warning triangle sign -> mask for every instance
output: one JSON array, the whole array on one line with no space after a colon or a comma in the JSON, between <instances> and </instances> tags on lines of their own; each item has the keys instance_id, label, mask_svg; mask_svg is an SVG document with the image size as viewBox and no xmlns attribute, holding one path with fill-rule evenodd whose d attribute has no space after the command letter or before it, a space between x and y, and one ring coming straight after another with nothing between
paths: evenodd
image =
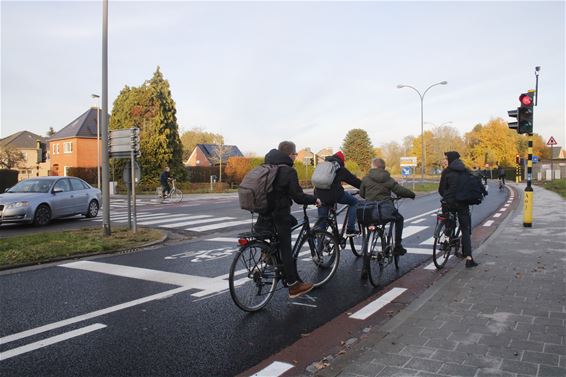
<instances>
[{"instance_id":1,"label":"warning triangle sign","mask_svg":"<svg viewBox=\"0 0 566 377\"><path fill-rule=\"evenodd\" d=\"M552 135L547 142L546 144L549 145L556 145L557 143L555 139L554 139Z\"/></svg>"}]
</instances>

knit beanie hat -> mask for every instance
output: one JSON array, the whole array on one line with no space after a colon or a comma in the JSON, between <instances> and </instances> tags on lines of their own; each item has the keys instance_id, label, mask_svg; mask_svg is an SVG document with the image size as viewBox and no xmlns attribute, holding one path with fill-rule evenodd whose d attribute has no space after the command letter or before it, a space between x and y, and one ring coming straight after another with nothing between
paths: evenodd
<instances>
[{"instance_id":1,"label":"knit beanie hat","mask_svg":"<svg viewBox=\"0 0 566 377\"><path fill-rule=\"evenodd\" d=\"M460 154L456 151L449 151L444 153L447 159L449 164L453 162L455 160L459 158L460 158Z\"/></svg>"},{"instance_id":2,"label":"knit beanie hat","mask_svg":"<svg viewBox=\"0 0 566 377\"><path fill-rule=\"evenodd\" d=\"M335 153L335 156L339 158L344 164L345 162L345 157L342 151L337 151L339 152Z\"/></svg>"}]
</instances>

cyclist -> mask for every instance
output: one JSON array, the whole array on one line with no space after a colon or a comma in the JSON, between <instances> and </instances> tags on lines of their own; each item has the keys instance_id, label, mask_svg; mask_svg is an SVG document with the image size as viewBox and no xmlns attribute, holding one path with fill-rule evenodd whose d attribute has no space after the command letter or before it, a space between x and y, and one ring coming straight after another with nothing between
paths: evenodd
<instances>
[{"instance_id":1,"label":"cyclist","mask_svg":"<svg viewBox=\"0 0 566 377\"><path fill-rule=\"evenodd\" d=\"M384 160L380 158L374 158L372 161L372 167L362 181L360 188L360 196L367 200L376 201L380 201L390 199L393 191L397 196L415 199L415 193L409 189L400 185L391 177L389 172L385 168L386 165ZM395 247L393 251L393 255L404 255L407 251L402 245L402 237L404 218L397 210L395 213Z\"/></svg>"},{"instance_id":2,"label":"cyclist","mask_svg":"<svg viewBox=\"0 0 566 377\"><path fill-rule=\"evenodd\" d=\"M456 212L462 235L462 252L466 260L466 268L474 267L478 265L472 257L471 242L471 217L468 205L460 203L455 200L455 195L458 185L461 173L468 171L464 164L460 159L460 154L456 151L449 151L444 153L445 159L448 163L447 167L442 171L438 191L442 198L442 212Z\"/></svg>"},{"instance_id":3,"label":"cyclist","mask_svg":"<svg viewBox=\"0 0 566 377\"><path fill-rule=\"evenodd\" d=\"M299 279L295 262L292 255L291 230L292 226L297 224L297 220L291 215L290 210L293 201L302 204L313 204L320 205L320 201L312 195L305 194L299 184L297 172L293 167L294 161L297 155L295 143L288 141L284 141L279 144L278 149L273 149L266 154L264 163L280 165L277 175L273 184L273 191L269 197L270 209L267 213L259 216L254 230L258 231L262 229L273 229L274 225L279 237L279 248L283 262L283 267L289 290L289 297L294 298L309 292L313 287L313 283L303 282Z\"/></svg>"},{"instance_id":4,"label":"cyclist","mask_svg":"<svg viewBox=\"0 0 566 377\"><path fill-rule=\"evenodd\" d=\"M498 176L500 183L500 187L505 186L505 169L501 166L499 166L498 171Z\"/></svg>"},{"instance_id":5,"label":"cyclist","mask_svg":"<svg viewBox=\"0 0 566 377\"><path fill-rule=\"evenodd\" d=\"M165 198L169 193L171 189L169 184L170 176L170 168L166 165L163 171L160 176L160 182L162 189L162 198Z\"/></svg>"},{"instance_id":6,"label":"cyclist","mask_svg":"<svg viewBox=\"0 0 566 377\"><path fill-rule=\"evenodd\" d=\"M356 222L356 213L355 208L358 201L352 194L344 190L341 183L343 181L358 189L360 188L361 181L348 170L345 166L345 157L342 151L339 151L333 155L326 157L324 161L337 162L340 166L329 189L325 189L315 188L314 195L323 203L318 209L318 219L316 225L317 228L326 229L328 221L327 220L329 211L329 207L337 203L350 205L351 209L348 213L348 218L346 236L354 236L358 233L355 226Z\"/></svg>"},{"instance_id":7,"label":"cyclist","mask_svg":"<svg viewBox=\"0 0 566 377\"><path fill-rule=\"evenodd\" d=\"M487 186L487 176L476 166L471 173L475 176L479 178L483 182L484 186L488 187Z\"/></svg>"}]
</instances>

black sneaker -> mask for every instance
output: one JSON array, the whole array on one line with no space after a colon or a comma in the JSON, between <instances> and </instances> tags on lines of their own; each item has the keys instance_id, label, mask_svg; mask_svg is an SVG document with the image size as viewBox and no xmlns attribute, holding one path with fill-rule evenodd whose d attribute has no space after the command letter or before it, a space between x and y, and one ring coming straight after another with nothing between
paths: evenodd
<instances>
[{"instance_id":1,"label":"black sneaker","mask_svg":"<svg viewBox=\"0 0 566 377\"><path fill-rule=\"evenodd\" d=\"M472 268L478 266L478 265L479 264L472 259L468 259L470 260L466 260L466 268Z\"/></svg>"},{"instance_id":2,"label":"black sneaker","mask_svg":"<svg viewBox=\"0 0 566 377\"><path fill-rule=\"evenodd\" d=\"M396 256L401 256L406 254L407 252L407 250L400 244L396 244L393 250L393 255Z\"/></svg>"},{"instance_id":3,"label":"black sneaker","mask_svg":"<svg viewBox=\"0 0 566 377\"><path fill-rule=\"evenodd\" d=\"M345 235L345 237L353 237L358 235L361 233L356 229L347 229Z\"/></svg>"}]
</instances>

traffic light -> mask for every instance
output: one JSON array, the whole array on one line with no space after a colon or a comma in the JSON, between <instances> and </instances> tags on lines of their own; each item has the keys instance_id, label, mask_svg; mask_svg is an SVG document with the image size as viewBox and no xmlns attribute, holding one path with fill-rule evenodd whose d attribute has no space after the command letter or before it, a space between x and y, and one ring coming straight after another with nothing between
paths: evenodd
<instances>
[{"instance_id":1,"label":"traffic light","mask_svg":"<svg viewBox=\"0 0 566 377\"><path fill-rule=\"evenodd\" d=\"M38 165L40 163L46 162L47 156L47 145L39 140L36 140L37 161Z\"/></svg>"},{"instance_id":2,"label":"traffic light","mask_svg":"<svg viewBox=\"0 0 566 377\"><path fill-rule=\"evenodd\" d=\"M314 158L311 158L310 161L310 165L313 166L314 166Z\"/></svg>"},{"instance_id":3,"label":"traffic light","mask_svg":"<svg viewBox=\"0 0 566 377\"><path fill-rule=\"evenodd\" d=\"M518 109L519 116L518 117L518 134L528 133L529 134L533 132L533 105L534 103L533 98L534 92L529 92L527 93L523 93L519 98L521 105Z\"/></svg>"},{"instance_id":4,"label":"traffic light","mask_svg":"<svg viewBox=\"0 0 566 377\"><path fill-rule=\"evenodd\" d=\"M520 155L518 154L516 154L516 164L519 165L520 165Z\"/></svg>"},{"instance_id":5,"label":"traffic light","mask_svg":"<svg viewBox=\"0 0 566 377\"><path fill-rule=\"evenodd\" d=\"M518 115L519 117L518 110L509 110L508 112L508 116L512 118L517 118L517 121L515 122L508 122L508 127L517 131L518 133L518 126L519 120Z\"/></svg>"}]
</instances>

